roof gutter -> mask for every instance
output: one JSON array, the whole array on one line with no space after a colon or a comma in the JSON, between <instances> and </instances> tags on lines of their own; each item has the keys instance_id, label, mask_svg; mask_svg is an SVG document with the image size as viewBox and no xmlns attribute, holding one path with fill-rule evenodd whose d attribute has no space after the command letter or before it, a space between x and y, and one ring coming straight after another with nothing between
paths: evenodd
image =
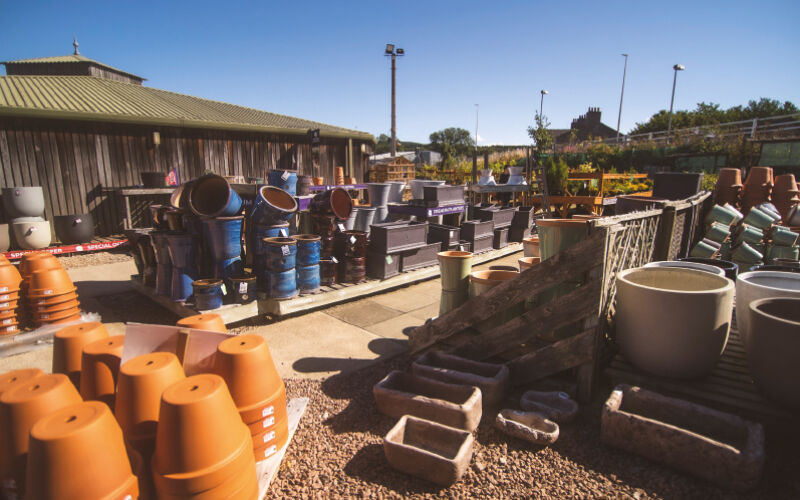
<instances>
[{"instance_id":1,"label":"roof gutter","mask_svg":"<svg viewBox=\"0 0 800 500\"><path fill-rule=\"evenodd\" d=\"M204 129L228 130L246 132L257 132L281 135L308 136L308 129L290 128L226 122L216 122L178 118L163 118L141 117L57 110L48 110L13 107L0 107L0 116L27 118L58 119L85 121L98 121L115 123L193 128ZM320 129L320 136L326 138L345 139L352 138L377 144L374 135L364 132L343 132Z\"/></svg>"}]
</instances>

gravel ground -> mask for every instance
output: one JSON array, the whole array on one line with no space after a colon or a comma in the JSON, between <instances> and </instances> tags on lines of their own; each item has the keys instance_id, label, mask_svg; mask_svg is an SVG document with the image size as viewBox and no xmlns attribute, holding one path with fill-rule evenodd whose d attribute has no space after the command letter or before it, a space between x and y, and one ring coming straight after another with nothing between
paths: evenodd
<instances>
[{"instance_id":1,"label":"gravel ground","mask_svg":"<svg viewBox=\"0 0 800 500\"><path fill-rule=\"evenodd\" d=\"M310 403L269 492L276 496L299 498L336 498L340 497L399 498L403 497L428 498L665 498L673 499L754 498L800 498L800 481L797 476L800 460L796 453L797 435L787 440L781 429L768 429L768 459L762 482L757 490L746 495L723 490L703 481L678 473L634 455L608 448L601 444L599 437L601 397L589 408L585 408L576 422L562 426L559 441L552 447L533 447L500 433L491 424L495 414L485 417L477 432L473 458L467 472L459 482L448 488L442 488L396 471L386 461L382 447L382 437L396 421L377 412L371 387L392 369L408 369L408 357L403 356L362 370L320 381L296 379L286 381L289 397L309 396Z\"/></svg>"},{"instance_id":2,"label":"gravel ground","mask_svg":"<svg viewBox=\"0 0 800 500\"><path fill-rule=\"evenodd\" d=\"M65 269L114 263L132 260L132 257L127 253L127 249L115 249L115 250L95 252L78 253L70 255L61 256L57 257Z\"/></svg>"}]
</instances>

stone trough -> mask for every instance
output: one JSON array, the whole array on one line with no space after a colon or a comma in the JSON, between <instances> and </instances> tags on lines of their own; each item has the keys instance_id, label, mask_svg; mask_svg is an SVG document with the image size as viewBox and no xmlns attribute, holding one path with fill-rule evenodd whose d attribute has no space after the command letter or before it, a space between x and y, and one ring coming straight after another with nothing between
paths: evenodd
<instances>
[{"instance_id":1,"label":"stone trough","mask_svg":"<svg viewBox=\"0 0 800 500\"><path fill-rule=\"evenodd\" d=\"M520 411L508 409L504 409L497 416L495 422L495 426L503 432L509 435L532 443L538 445L550 445L556 442L559 436L559 426L554 422L535 412Z\"/></svg>"},{"instance_id":2,"label":"stone trough","mask_svg":"<svg viewBox=\"0 0 800 500\"><path fill-rule=\"evenodd\" d=\"M416 359L412 365L412 371L416 375L434 379L444 382L476 386L481 390L484 406L496 406L502 401L508 388L509 378L509 370L505 365L473 361L468 359L439 351L431 351Z\"/></svg>"},{"instance_id":3,"label":"stone trough","mask_svg":"<svg viewBox=\"0 0 800 500\"><path fill-rule=\"evenodd\" d=\"M395 370L390 373L372 388L379 411L389 416L399 418L406 414L440 423L451 427L472 431L478 427L482 416L481 391L476 387L446 383Z\"/></svg>"},{"instance_id":4,"label":"stone trough","mask_svg":"<svg viewBox=\"0 0 800 500\"><path fill-rule=\"evenodd\" d=\"M708 408L682 400L665 396L636 387L618 384L604 405L601 422L601 437L604 443L645 457L728 488L737 489L748 489L754 487L760 479L764 463L764 430L760 424L747 421L737 416Z\"/></svg>"}]
</instances>

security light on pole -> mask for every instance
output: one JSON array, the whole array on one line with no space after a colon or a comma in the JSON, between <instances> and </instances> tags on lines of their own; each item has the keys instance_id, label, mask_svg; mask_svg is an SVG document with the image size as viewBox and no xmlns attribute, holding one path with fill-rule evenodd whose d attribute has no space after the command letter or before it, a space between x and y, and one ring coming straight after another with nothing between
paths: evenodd
<instances>
[{"instance_id":1,"label":"security light on pole","mask_svg":"<svg viewBox=\"0 0 800 500\"><path fill-rule=\"evenodd\" d=\"M539 92L541 93L540 108L540 119L543 119L543 102L544 96L548 94L548 90L543 89Z\"/></svg>"},{"instance_id":2,"label":"security light on pole","mask_svg":"<svg viewBox=\"0 0 800 500\"><path fill-rule=\"evenodd\" d=\"M386 44L385 52L385 56L391 57L391 157L396 157L396 56L404 56L404 49L400 48L395 49L395 44Z\"/></svg>"},{"instance_id":3,"label":"security light on pole","mask_svg":"<svg viewBox=\"0 0 800 500\"><path fill-rule=\"evenodd\" d=\"M673 109L675 92L677 76L678 71L686 70L684 66L680 64L676 64L673 66L674 72L674 76L673 83L671 100L668 125L667 138L669 140L671 136L671 130L673 114Z\"/></svg>"}]
</instances>

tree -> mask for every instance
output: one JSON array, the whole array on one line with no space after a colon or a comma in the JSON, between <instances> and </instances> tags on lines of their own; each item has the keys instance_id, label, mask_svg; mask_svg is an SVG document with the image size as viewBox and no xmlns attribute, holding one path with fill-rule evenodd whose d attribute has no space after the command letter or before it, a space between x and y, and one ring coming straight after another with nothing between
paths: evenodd
<instances>
[{"instance_id":1,"label":"tree","mask_svg":"<svg viewBox=\"0 0 800 500\"><path fill-rule=\"evenodd\" d=\"M469 131L461 128L451 127L430 134L429 138L431 148L441 154L443 159L442 162L443 166L449 166L456 156L467 155L475 145L473 140Z\"/></svg>"},{"instance_id":2,"label":"tree","mask_svg":"<svg viewBox=\"0 0 800 500\"><path fill-rule=\"evenodd\" d=\"M552 135L548 129L550 123L548 119L537 112L535 116L535 122L536 128L528 126L527 132L533 142L536 149L536 153L537 161L541 154L548 152L552 149L553 143L553 139Z\"/></svg>"},{"instance_id":3,"label":"tree","mask_svg":"<svg viewBox=\"0 0 800 500\"><path fill-rule=\"evenodd\" d=\"M386 134L380 134L377 140L377 143L375 149L375 154L379 154L386 153L391 151L391 137ZM397 138L397 149L398 151L402 150L402 145L401 141Z\"/></svg>"}]
</instances>

